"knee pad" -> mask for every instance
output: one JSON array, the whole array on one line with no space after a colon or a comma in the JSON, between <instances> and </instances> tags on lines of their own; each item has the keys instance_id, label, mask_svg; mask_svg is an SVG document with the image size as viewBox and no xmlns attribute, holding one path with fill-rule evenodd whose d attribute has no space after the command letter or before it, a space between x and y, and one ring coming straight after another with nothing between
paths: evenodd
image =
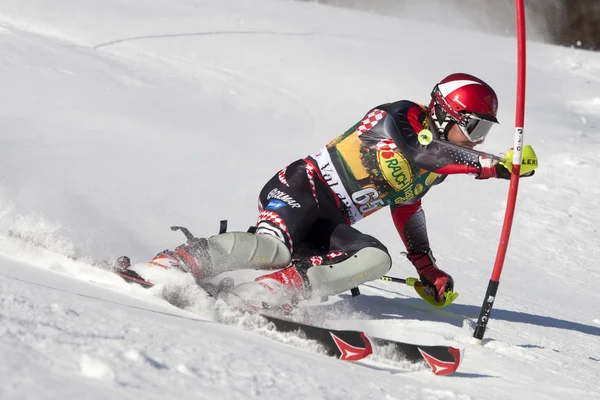
<instances>
[{"instance_id":1,"label":"knee pad","mask_svg":"<svg viewBox=\"0 0 600 400\"><path fill-rule=\"evenodd\" d=\"M258 235L246 232L228 232L208 238L208 242L213 270L217 273L244 268L269 269L282 268L288 266L291 260L291 255L289 250L283 242L272 236L268 235Z\"/></svg>"},{"instance_id":2,"label":"knee pad","mask_svg":"<svg viewBox=\"0 0 600 400\"><path fill-rule=\"evenodd\" d=\"M352 289L363 283L379 279L387 273L391 267L391 256L385 251L376 247L365 247L343 261L336 264L326 264L310 267L306 272L313 294L320 296L338 294Z\"/></svg>"}]
</instances>

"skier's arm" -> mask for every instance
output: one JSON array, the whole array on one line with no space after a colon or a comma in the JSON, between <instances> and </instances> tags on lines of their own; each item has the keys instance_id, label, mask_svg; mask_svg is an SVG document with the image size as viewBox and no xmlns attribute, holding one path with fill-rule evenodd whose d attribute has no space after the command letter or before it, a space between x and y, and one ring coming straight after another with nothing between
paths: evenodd
<instances>
[{"instance_id":1,"label":"skier's arm","mask_svg":"<svg viewBox=\"0 0 600 400\"><path fill-rule=\"evenodd\" d=\"M439 301L443 301L445 291L449 290L453 290L453 280L451 276L438 268L429 245L424 214L420 199L416 203L397 206L392 206L392 217L395 225L405 245L408 252L407 257L413 264L419 274L421 280L427 289L428 293Z\"/></svg>"},{"instance_id":2,"label":"skier's arm","mask_svg":"<svg viewBox=\"0 0 600 400\"><path fill-rule=\"evenodd\" d=\"M395 205L391 207L392 217L396 228L401 238L404 243L408 253L425 253L430 251L424 212L421 206L421 199L414 203L398 206Z\"/></svg>"},{"instance_id":3,"label":"skier's arm","mask_svg":"<svg viewBox=\"0 0 600 400\"><path fill-rule=\"evenodd\" d=\"M418 138L418 133L429 127L429 120L428 113L426 108L413 102L404 100L380 106L375 108L385 112L385 116L380 123L376 124L368 133L361 136L361 140L370 146L374 145L373 141L383 137L391 138L399 151L408 161L417 167L443 175L454 174L473 174L479 178L502 177L496 175L495 166L489 167L478 154L461 147L447 143L434 142L426 146L419 143Z\"/></svg>"},{"instance_id":4,"label":"skier's arm","mask_svg":"<svg viewBox=\"0 0 600 400\"><path fill-rule=\"evenodd\" d=\"M478 155L456 146L443 146L435 142L425 146L418 142L418 133L427 127L427 114L423 107L406 101L407 105L401 105L390 110L392 115L384 123L384 127L394 140L399 150L409 161L421 168L440 174L473 174L478 175L481 171L481 166Z\"/></svg>"},{"instance_id":5,"label":"skier's arm","mask_svg":"<svg viewBox=\"0 0 600 400\"><path fill-rule=\"evenodd\" d=\"M396 205L391 206L392 219L393 219L395 226L403 241L407 250L407 257L415 267L423 283L434 289L432 292L437 299L442 297L444 291L448 288L452 289L453 282L451 276L438 269L429 244L424 211L421 206L421 199L412 204Z\"/></svg>"}]
</instances>

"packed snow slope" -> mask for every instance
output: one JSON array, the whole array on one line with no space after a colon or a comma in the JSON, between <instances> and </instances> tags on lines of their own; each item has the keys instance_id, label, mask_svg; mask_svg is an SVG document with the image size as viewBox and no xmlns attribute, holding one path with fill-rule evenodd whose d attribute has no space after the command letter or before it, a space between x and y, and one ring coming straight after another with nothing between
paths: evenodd
<instances>
[{"instance_id":1,"label":"packed snow slope","mask_svg":"<svg viewBox=\"0 0 600 400\"><path fill-rule=\"evenodd\" d=\"M460 297L454 305L439 311L424 304L409 288L381 281L364 285L357 299L345 294L312 309L332 327L364 329L367 333L425 344L449 344L467 349L460 374L440 379L425 369L375 357L369 367L327 359L310 342L272 332L253 319L236 314L189 285L171 293L189 305L184 311L161 299L161 287L146 292L88 264L126 254L139 261L183 242L183 236L169 231L169 225L186 225L201 237L216 233L219 219L230 219L230 229L246 229L257 218L256 197L263 184L287 163L314 152L356 122L373 106L403 98L427 103L432 84L451 72L462 71L481 76L499 92L501 125L495 128L482 150L500 153L512 146L516 84L516 43L512 40L302 2L267 0L54 0L3 0L0 4L0 378L0 399L124 398L321 399L599 399L600 335L598 169L600 165L600 54L529 43L526 136L541 160L536 176L521 181L517 213L501 285L483 347L469 343L495 257L508 189L506 181L477 181L471 177L452 177L424 198L431 242L440 267L453 274ZM386 210L380 212L355 226L383 240L396 262L389 274L404 277L415 273L399 253L404 249Z\"/></svg>"}]
</instances>

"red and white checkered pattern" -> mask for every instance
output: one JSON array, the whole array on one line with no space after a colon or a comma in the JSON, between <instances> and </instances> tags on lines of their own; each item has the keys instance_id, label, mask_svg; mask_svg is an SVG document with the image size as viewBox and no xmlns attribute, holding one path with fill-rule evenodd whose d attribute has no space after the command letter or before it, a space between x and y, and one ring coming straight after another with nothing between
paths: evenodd
<instances>
[{"instance_id":1,"label":"red and white checkered pattern","mask_svg":"<svg viewBox=\"0 0 600 400\"><path fill-rule=\"evenodd\" d=\"M278 176L280 182L285 185L289 187L289 185L286 179L286 175L287 167L279 171Z\"/></svg>"},{"instance_id":2,"label":"red and white checkered pattern","mask_svg":"<svg viewBox=\"0 0 600 400\"><path fill-rule=\"evenodd\" d=\"M330 260L331 259L342 256L346 256L348 254L345 252L339 251L335 251L327 254L327 256Z\"/></svg>"},{"instance_id":3,"label":"red and white checkered pattern","mask_svg":"<svg viewBox=\"0 0 600 400\"><path fill-rule=\"evenodd\" d=\"M324 258L320 256L313 256L308 258L313 266L317 266L323 264L324 260Z\"/></svg>"},{"instance_id":4,"label":"red and white checkered pattern","mask_svg":"<svg viewBox=\"0 0 600 400\"><path fill-rule=\"evenodd\" d=\"M261 213L265 210L264 209L261 202L260 197L258 199L258 209L259 213Z\"/></svg>"},{"instance_id":5,"label":"red and white checkered pattern","mask_svg":"<svg viewBox=\"0 0 600 400\"><path fill-rule=\"evenodd\" d=\"M363 119L358 127L359 135L368 131L374 127L387 113L382 110L376 109L372 111Z\"/></svg>"},{"instance_id":6,"label":"red and white checkered pattern","mask_svg":"<svg viewBox=\"0 0 600 400\"><path fill-rule=\"evenodd\" d=\"M258 226L261 221L268 221L274 224L285 236L288 240L290 248L290 252L293 252L293 242L289 231L285 223L281 217L276 213L272 211L267 210L263 210L258 217L256 225Z\"/></svg>"},{"instance_id":7,"label":"red and white checkered pattern","mask_svg":"<svg viewBox=\"0 0 600 400\"><path fill-rule=\"evenodd\" d=\"M391 138L387 138L380 141L375 145L375 148L379 150L386 151L397 151L398 148Z\"/></svg>"},{"instance_id":8,"label":"red and white checkered pattern","mask_svg":"<svg viewBox=\"0 0 600 400\"><path fill-rule=\"evenodd\" d=\"M313 257L309 257L309 260L313 266L317 266L322 264L325 262L325 258L321 256L311 256ZM345 256L348 254L347 253L340 251L335 251L327 254L325 257L331 260L332 259L337 258L335 257Z\"/></svg>"},{"instance_id":9,"label":"red and white checkered pattern","mask_svg":"<svg viewBox=\"0 0 600 400\"><path fill-rule=\"evenodd\" d=\"M315 168L312 164L308 163L306 165L306 169L307 175L312 192L314 198L318 205L318 200L316 190L315 182L314 178L315 172Z\"/></svg>"}]
</instances>

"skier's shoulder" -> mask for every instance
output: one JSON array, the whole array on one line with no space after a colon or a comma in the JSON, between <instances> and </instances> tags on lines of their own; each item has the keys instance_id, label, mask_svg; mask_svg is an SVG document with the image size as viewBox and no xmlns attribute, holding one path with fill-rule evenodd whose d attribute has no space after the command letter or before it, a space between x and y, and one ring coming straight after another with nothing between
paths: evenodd
<instances>
[{"instance_id":1,"label":"skier's shoulder","mask_svg":"<svg viewBox=\"0 0 600 400\"><path fill-rule=\"evenodd\" d=\"M407 115L409 111L415 112L417 113L426 112L427 108L425 106L413 101L409 100L398 100L398 101L382 104L374 108L373 110L381 110L395 117L398 115Z\"/></svg>"},{"instance_id":2,"label":"skier's shoulder","mask_svg":"<svg viewBox=\"0 0 600 400\"><path fill-rule=\"evenodd\" d=\"M409 100L401 100L390 103L382 104L373 110L379 110L386 113L386 117L390 118L393 122L394 127L393 131L413 133L418 132L425 127L427 127L428 115L428 108L416 102Z\"/></svg>"}]
</instances>

